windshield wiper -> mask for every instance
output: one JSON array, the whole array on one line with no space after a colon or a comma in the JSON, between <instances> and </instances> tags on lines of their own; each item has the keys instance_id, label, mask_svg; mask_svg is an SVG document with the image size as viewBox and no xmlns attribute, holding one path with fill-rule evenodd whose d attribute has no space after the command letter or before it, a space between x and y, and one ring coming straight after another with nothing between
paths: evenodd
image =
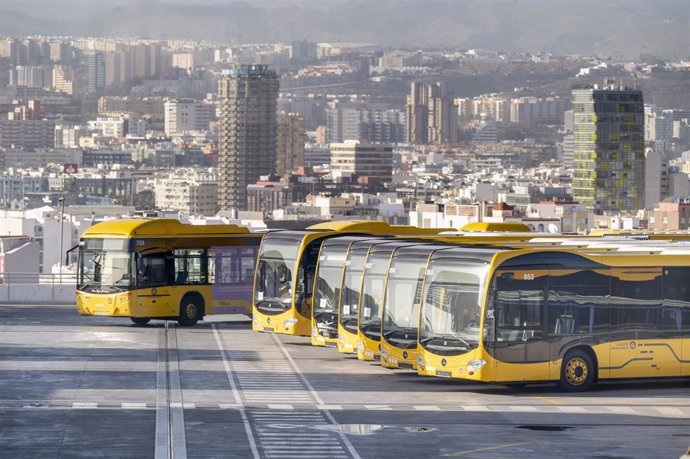
<instances>
[{"instance_id":1,"label":"windshield wiper","mask_svg":"<svg viewBox=\"0 0 690 459\"><path fill-rule=\"evenodd\" d=\"M425 344L435 339L440 339L452 341L457 341L461 343L461 344L468 349L471 349L471 344L462 338L455 335L449 334L435 334L431 336L421 339L420 338L420 343Z\"/></svg>"}]
</instances>

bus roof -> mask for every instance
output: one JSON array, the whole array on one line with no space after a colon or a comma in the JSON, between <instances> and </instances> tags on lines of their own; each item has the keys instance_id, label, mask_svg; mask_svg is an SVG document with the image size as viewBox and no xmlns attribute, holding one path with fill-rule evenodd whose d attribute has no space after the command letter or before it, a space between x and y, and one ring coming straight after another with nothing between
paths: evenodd
<instances>
[{"instance_id":1,"label":"bus roof","mask_svg":"<svg viewBox=\"0 0 690 459\"><path fill-rule=\"evenodd\" d=\"M376 235L380 234L383 235L414 234L424 235L427 234L436 234L448 230L448 228L422 228L406 225L391 225L383 221L349 220L347 221L337 221L327 222L309 226L306 230L314 230L327 232L362 233Z\"/></svg>"},{"instance_id":2,"label":"bus roof","mask_svg":"<svg viewBox=\"0 0 690 459\"><path fill-rule=\"evenodd\" d=\"M249 234L248 228L235 225L198 225L184 224L174 219L115 219L98 223L86 229L81 237L90 238L109 238L122 237L129 238L146 236L164 238L169 237L215 235Z\"/></svg>"},{"instance_id":3,"label":"bus roof","mask_svg":"<svg viewBox=\"0 0 690 459\"><path fill-rule=\"evenodd\" d=\"M466 232L503 232L526 233L531 232L531 228L528 225L520 223L502 222L477 222L464 225L460 230Z\"/></svg>"}]
</instances>

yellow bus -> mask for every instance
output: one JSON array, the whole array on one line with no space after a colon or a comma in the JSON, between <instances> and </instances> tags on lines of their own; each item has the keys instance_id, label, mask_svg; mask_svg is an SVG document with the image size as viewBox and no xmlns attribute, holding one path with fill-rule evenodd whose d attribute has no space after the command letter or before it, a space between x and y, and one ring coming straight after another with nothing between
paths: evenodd
<instances>
[{"instance_id":1,"label":"yellow bus","mask_svg":"<svg viewBox=\"0 0 690 459\"><path fill-rule=\"evenodd\" d=\"M338 336L338 304L342 282L342 277L348 252L354 242L372 238L369 236L344 236L331 238L322 243L316 269L315 276L314 298L311 321L312 327L311 344L317 346L336 345Z\"/></svg>"},{"instance_id":2,"label":"yellow bus","mask_svg":"<svg viewBox=\"0 0 690 459\"><path fill-rule=\"evenodd\" d=\"M370 239L353 243L348 252L343 273L342 286L338 306L338 335L337 348L339 352L347 354L357 354L360 343L358 332L358 326L360 298L366 261L370 251L376 245L385 244L391 241L383 239Z\"/></svg>"},{"instance_id":3,"label":"yellow bus","mask_svg":"<svg viewBox=\"0 0 690 459\"><path fill-rule=\"evenodd\" d=\"M415 241L400 240L376 245L370 248L366 261L362 277L362 284L359 302L357 327L358 331L358 341L357 356L359 360L371 361L380 357L381 348L382 312L385 293L385 285L392 257L399 250L406 247L420 248L425 246Z\"/></svg>"},{"instance_id":4,"label":"yellow bus","mask_svg":"<svg viewBox=\"0 0 690 459\"><path fill-rule=\"evenodd\" d=\"M265 331L310 337L311 331L311 309L316 267L321 244L327 239L338 236L357 235L377 235L436 234L443 229L425 229L408 226L395 226L379 221L345 221L318 224L299 231L277 231L266 234L260 246L254 284L253 318L252 327L254 331Z\"/></svg>"},{"instance_id":5,"label":"yellow bus","mask_svg":"<svg viewBox=\"0 0 690 459\"><path fill-rule=\"evenodd\" d=\"M176 319L182 326L191 326L208 314L229 313L251 314L251 296L256 258L262 235L250 233L248 229L234 225L188 225L172 219L124 219L103 222L92 226L84 232L79 243L78 276L76 296L77 309L80 314L120 317L129 317L135 324L144 325L153 318Z\"/></svg>"},{"instance_id":6,"label":"yellow bus","mask_svg":"<svg viewBox=\"0 0 690 459\"><path fill-rule=\"evenodd\" d=\"M663 250L657 253L591 252L586 250L465 248L439 251L430 256L423 288L419 320L418 349L418 373L422 375L516 384L555 381L566 391L583 391L599 380L629 378L690 377L690 288L687 281L690 276L690 252L677 249Z\"/></svg>"},{"instance_id":7,"label":"yellow bus","mask_svg":"<svg viewBox=\"0 0 690 459\"><path fill-rule=\"evenodd\" d=\"M422 287L429 258L431 254L439 250L445 250L453 247L435 244L427 244L400 248L393 254L387 276L382 310L381 331L381 366L388 368L408 368L417 370L417 344L419 309L422 296Z\"/></svg>"}]
</instances>

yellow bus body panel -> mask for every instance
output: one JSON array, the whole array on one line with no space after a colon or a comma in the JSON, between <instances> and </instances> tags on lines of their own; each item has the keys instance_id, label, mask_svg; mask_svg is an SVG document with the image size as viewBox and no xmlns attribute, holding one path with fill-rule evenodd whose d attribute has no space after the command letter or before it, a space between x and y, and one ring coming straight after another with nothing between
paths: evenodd
<instances>
[{"instance_id":1,"label":"yellow bus body panel","mask_svg":"<svg viewBox=\"0 0 690 459\"><path fill-rule=\"evenodd\" d=\"M357 356L358 360L367 361L372 361L377 359L380 355L380 341L373 340L365 336L365 334L358 330L358 338L359 344L357 350Z\"/></svg>"},{"instance_id":2,"label":"yellow bus body panel","mask_svg":"<svg viewBox=\"0 0 690 459\"><path fill-rule=\"evenodd\" d=\"M339 352L347 354L352 354L356 353L358 348L359 342L358 335L352 333L345 329L342 325L338 324L338 335L337 348Z\"/></svg>"},{"instance_id":3,"label":"yellow bus body panel","mask_svg":"<svg viewBox=\"0 0 690 459\"><path fill-rule=\"evenodd\" d=\"M381 340L381 365L386 368L394 369L408 367L414 370L417 370L417 359L418 355L417 348L407 349L403 349L392 345L384 340Z\"/></svg>"}]
</instances>

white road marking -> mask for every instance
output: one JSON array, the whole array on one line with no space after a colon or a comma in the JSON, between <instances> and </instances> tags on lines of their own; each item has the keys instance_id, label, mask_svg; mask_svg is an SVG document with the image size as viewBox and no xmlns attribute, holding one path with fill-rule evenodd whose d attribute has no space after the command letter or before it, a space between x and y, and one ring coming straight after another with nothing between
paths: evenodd
<instances>
[{"instance_id":1,"label":"white road marking","mask_svg":"<svg viewBox=\"0 0 690 459\"><path fill-rule=\"evenodd\" d=\"M217 346L220 352L224 368L236 402L239 406L238 410L240 413L245 429L252 454L255 459L260 459L260 457L252 429L250 424L241 398L238 390L236 386L230 365L225 355L224 348L215 324L212 324L212 328Z\"/></svg>"}]
</instances>

